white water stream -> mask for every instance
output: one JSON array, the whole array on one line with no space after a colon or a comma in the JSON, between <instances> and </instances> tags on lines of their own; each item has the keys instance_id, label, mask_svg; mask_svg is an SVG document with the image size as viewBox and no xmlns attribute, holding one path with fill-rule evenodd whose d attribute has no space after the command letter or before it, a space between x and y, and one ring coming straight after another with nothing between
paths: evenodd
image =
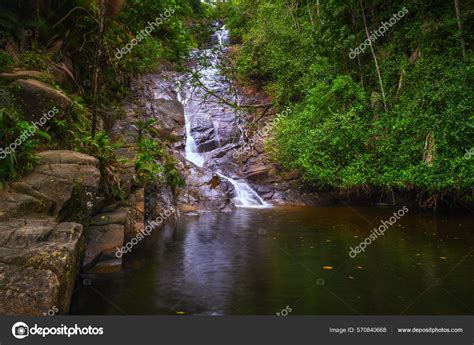
<instances>
[{"instance_id":1,"label":"white water stream","mask_svg":"<svg viewBox=\"0 0 474 345\"><path fill-rule=\"evenodd\" d=\"M193 120L199 111L198 105L199 101L193 100L193 86L187 82L183 92L178 92L178 100L184 105L185 115L186 141L185 156L187 160L202 168L206 162L205 155L199 151L196 141L192 134L193 130ZM224 175L222 173L215 171L217 175L231 183L235 191L235 196L232 200L237 207L247 207L252 208L267 207L271 206L261 198L256 191L251 188L244 180L237 180ZM219 83L220 73L218 66L219 62L218 56L210 50L204 51L204 53L210 60L210 65L199 69L202 76L201 81L207 88L212 89ZM225 47L228 43L229 32L224 26L216 32L216 34L220 48ZM220 142L218 135L218 131L216 131L216 138L220 145Z\"/></svg>"}]
</instances>

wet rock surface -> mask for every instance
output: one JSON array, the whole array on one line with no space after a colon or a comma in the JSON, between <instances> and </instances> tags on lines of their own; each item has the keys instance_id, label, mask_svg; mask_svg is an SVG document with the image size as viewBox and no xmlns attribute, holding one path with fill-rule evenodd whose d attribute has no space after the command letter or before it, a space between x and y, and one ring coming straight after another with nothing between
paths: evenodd
<instances>
[{"instance_id":1,"label":"wet rock surface","mask_svg":"<svg viewBox=\"0 0 474 345\"><path fill-rule=\"evenodd\" d=\"M16 182L6 186L0 193L0 313L18 315L42 315L55 306L62 313L68 313L74 283L84 251L84 230L82 225L76 222L61 222L62 215L70 213L81 213L87 216L90 211L85 205L75 203L74 199L79 191L89 193L91 203L98 188L100 176L97 159L73 151L47 151L39 154L39 165L28 175Z\"/></svg>"},{"instance_id":2,"label":"wet rock surface","mask_svg":"<svg viewBox=\"0 0 474 345\"><path fill-rule=\"evenodd\" d=\"M181 205L186 205L187 209L191 208L194 212L201 211L232 211L235 207L233 204L229 193L232 187L229 183L218 176L208 169L198 167L190 163L186 162L181 164L185 170L186 176L186 185L179 195L178 200Z\"/></svg>"},{"instance_id":3,"label":"wet rock surface","mask_svg":"<svg viewBox=\"0 0 474 345\"><path fill-rule=\"evenodd\" d=\"M179 140L175 137L169 147L180 164L180 170L186 181L186 186L178 191L178 205L186 205L184 214L193 214L201 212L232 210L235 206L232 199L236 197L235 186L216 174L216 171L237 181L247 181L261 198L272 204L279 205L299 205L304 204L299 194L299 174L285 172L268 157L265 146L265 138L260 135L259 130L272 120L276 114L261 107L253 112L239 112L239 117L232 108L213 97L201 88L183 86L183 75L173 72L166 72L149 76L141 80L141 87L137 87L143 95L141 97L146 100L147 108L152 109L151 114L159 123L160 128L167 128L177 134L177 129L171 125L177 125L184 119L194 140L198 152L202 155L204 162L202 167L185 160L186 135L182 131ZM270 102L267 95L256 88L249 88L238 91L240 102L244 104L266 104ZM208 88L220 97L232 99L229 93L229 86L223 78L211 71L212 82L208 83ZM184 117L173 115L177 112L167 105L177 101L183 104ZM219 184L214 188L209 187L213 179L219 179ZM248 133L246 129L250 123L253 131Z\"/></svg>"}]
</instances>

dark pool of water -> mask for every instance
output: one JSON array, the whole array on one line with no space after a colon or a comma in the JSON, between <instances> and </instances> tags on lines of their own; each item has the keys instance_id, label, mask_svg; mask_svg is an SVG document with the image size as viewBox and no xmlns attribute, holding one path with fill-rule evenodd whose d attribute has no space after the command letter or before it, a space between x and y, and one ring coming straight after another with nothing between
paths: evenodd
<instances>
[{"instance_id":1,"label":"dark pool of water","mask_svg":"<svg viewBox=\"0 0 474 345\"><path fill-rule=\"evenodd\" d=\"M73 314L124 314L137 315L160 314L193 314L216 315L243 314L273 315L277 313L308 314L474 314L474 219L471 215L439 216L411 211L399 220L355 258L349 258L349 248L359 244L381 220L388 220L396 208L352 208L342 207L271 209L259 210L243 209L227 214L208 214L197 217L182 217L174 228L170 226L154 234L125 258L122 272L89 276L90 281L75 292L71 309Z\"/></svg>"}]
</instances>

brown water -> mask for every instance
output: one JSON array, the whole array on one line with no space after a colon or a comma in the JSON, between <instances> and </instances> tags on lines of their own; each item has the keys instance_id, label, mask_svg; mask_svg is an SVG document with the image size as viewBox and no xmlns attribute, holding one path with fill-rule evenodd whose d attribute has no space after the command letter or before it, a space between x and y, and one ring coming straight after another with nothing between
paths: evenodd
<instances>
[{"instance_id":1,"label":"brown water","mask_svg":"<svg viewBox=\"0 0 474 345\"><path fill-rule=\"evenodd\" d=\"M474 314L474 219L473 215L440 216L411 210L355 258L349 258L349 248L358 245L383 220L387 221L398 208L352 208L342 207L270 209L243 209L227 214L206 214L199 217L182 217L174 228L170 226L155 234L125 258L122 272L99 276L87 276L91 285L82 285L75 294L72 307L72 314L201 314L210 315L253 314L274 315L278 313L287 314Z\"/></svg>"}]
</instances>

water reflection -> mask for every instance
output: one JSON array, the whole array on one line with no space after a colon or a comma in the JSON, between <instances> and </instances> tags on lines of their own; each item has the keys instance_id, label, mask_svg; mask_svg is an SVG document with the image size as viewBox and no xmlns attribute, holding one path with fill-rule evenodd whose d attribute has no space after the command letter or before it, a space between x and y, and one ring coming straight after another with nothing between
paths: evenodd
<instances>
[{"instance_id":1,"label":"water reflection","mask_svg":"<svg viewBox=\"0 0 474 345\"><path fill-rule=\"evenodd\" d=\"M242 210L227 214L207 214L200 217L184 217L173 227L168 227L157 233L125 260L123 272L105 277L92 277L93 286L83 286L75 296L72 311L79 314L119 314L117 307L129 314L199 314L216 315L239 314L274 314L289 305L295 314L472 314L474 306L472 291L474 284L472 272L474 257L469 255L474 247L472 223L472 216L437 216L411 211L354 259L349 258L349 247L356 245L396 209L330 207L325 208Z\"/></svg>"}]
</instances>

